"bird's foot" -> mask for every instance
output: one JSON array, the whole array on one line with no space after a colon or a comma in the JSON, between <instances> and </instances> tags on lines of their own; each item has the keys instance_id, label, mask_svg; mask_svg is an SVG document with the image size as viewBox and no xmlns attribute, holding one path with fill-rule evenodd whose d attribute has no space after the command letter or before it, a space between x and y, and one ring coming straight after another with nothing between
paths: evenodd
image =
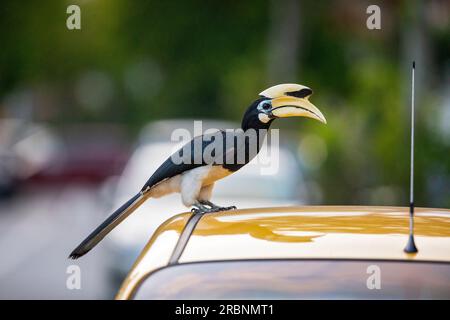
<instances>
[{"instance_id":1,"label":"bird's foot","mask_svg":"<svg viewBox=\"0 0 450 320\"><path fill-rule=\"evenodd\" d=\"M236 206L231 206L225 207L219 206L209 201L200 201L200 204L203 206L208 206L209 208L208 207L209 212L216 212L223 211L236 210Z\"/></svg>"},{"instance_id":2,"label":"bird's foot","mask_svg":"<svg viewBox=\"0 0 450 320\"><path fill-rule=\"evenodd\" d=\"M236 206L228 206L226 207L217 207L218 211L226 211L235 210L237 209Z\"/></svg>"},{"instance_id":3,"label":"bird's foot","mask_svg":"<svg viewBox=\"0 0 450 320\"><path fill-rule=\"evenodd\" d=\"M216 212L214 209L209 206L208 206L203 203L199 202L192 205L195 207L191 209L191 213L192 212L196 214L202 214L207 213Z\"/></svg>"}]
</instances>

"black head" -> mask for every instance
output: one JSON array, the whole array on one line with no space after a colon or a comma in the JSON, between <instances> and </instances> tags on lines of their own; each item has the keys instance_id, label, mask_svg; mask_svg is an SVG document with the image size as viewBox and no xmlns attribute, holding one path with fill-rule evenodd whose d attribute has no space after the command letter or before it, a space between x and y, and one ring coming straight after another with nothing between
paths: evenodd
<instances>
[{"instance_id":1,"label":"black head","mask_svg":"<svg viewBox=\"0 0 450 320\"><path fill-rule=\"evenodd\" d=\"M261 97L252 103L245 113L242 122L242 129L246 130L251 128L256 129L268 129L274 119L278 118L297 117L308 117L326 123L325 118L318 108L313 105L308 99L312 94L311 88L296 84L281 84L269 88L260 93Z\"/></svg>"},{"instance_id":2,"label":"black head","mask_svg":"<svg viewBox=\"0 0 450 320\"><path fill-rule=\"evenodd\" d=\"M241 125L243 130L246 130L250 128L257 129L269 129L270 125L275 118L272 114L271 109L272 111L271 98L262 97L253 102L244 114Z\"/></svg>"}]
</instances>

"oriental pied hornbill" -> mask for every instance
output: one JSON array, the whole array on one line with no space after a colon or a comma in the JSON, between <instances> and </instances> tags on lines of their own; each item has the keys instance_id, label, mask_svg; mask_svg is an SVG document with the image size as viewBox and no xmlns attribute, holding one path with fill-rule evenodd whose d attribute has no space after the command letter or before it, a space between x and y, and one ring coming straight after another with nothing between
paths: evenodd
<instances>
[{"instance_id":1,"label":"oriental pied hornbill","mask_svg":"<svg viewBox=\"0 0 450 320\"><path fill-rule=\"evenodd\" d=\"M195 206L194 213L204 213L235 209L235 207L221 207L209 202L214 183L218 180L223 178L238 170L250 161L258 153L261 141L274 119L289 117L308 117L326 123L325 116L308 100L312 93L310 88L296 84L281 84L269 88L260 93L260 97L252 103L245 113L243 118L240 132L246 133L252 131L256 131L256 151L251 153L250 138L238 139L236 134L231 135L232 144L222 141L230 138L229 131L219 131L214 134L198 136L193 139L163 163L154 173L139 192L127 202L119 208L96 229L70 254L70 258L76 259L87 253L113 229L149 198L157 198L175 192L181 193L182 203L188 207ZM204 151L220 141L220 146L210 153L209 161L203 157ZM243 160L239 162L240 153L244 154ZM200 154L200 160L193 159ZM264 132L261 136L260 132Z\"/></svg>"}]
</instances>

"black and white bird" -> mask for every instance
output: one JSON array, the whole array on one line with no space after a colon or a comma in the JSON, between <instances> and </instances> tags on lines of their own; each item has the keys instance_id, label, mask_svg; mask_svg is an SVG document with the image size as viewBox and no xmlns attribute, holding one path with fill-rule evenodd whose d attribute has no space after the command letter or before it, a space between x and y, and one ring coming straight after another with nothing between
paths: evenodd
<instances>
[{"instance_id":1,"label":"black and white bird","mask_svg":"<svg viewBox=\"0 0 450 320\"><path fill-rule=\"evenodd\" d=\"M157 198L175 192L180 193L183 204L189 207L194 207L193 212L200 214L204 213L235 209L234 206L224 207L218 206L210 201L212 192L215 182L237 171L254 158L257 154L267 131L274 119L290 117L308 117L326 123L325 117L308 99L313 94L310 88L296 84L281 84L268 88L260 93L260 97L251 104L243 116L241 127L239 131L221 130L214 133L197 136L166 160L153 174L138 193L114 212L98 227L70 254L70 258L76 259L87 253L96 245L113 229L149 198ZM249 133L254 133L254 140Z\"/></svg>"}]
</instances>

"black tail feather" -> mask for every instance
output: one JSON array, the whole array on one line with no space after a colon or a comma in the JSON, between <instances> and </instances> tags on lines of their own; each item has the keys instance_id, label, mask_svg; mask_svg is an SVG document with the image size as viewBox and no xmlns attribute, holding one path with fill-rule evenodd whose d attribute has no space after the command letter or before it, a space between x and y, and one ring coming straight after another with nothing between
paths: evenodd
<instances>
[{"instance_id":1,"label":"black tail feather","mask_svg":"<svg viewBox=\"0 0 450 320\"><path fill-rule=\"evenodd\" d=\"M82 256L88 252L94 247L116 226L126 218L130 214L143 203L146 199L142 193L138 193L119 208L113 213L100 225L76 248L72 252L69 256L70 259L77 259Z\"/></svg>"}]
</instances>

